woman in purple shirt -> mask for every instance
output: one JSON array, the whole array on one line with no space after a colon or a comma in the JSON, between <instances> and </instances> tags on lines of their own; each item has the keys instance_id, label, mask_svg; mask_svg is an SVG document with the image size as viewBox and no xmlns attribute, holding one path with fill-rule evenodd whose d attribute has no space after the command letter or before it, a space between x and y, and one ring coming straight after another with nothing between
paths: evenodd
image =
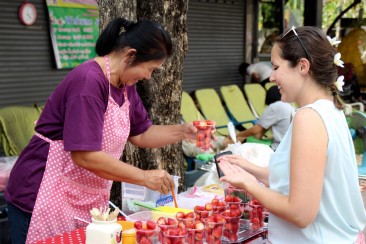
<instances>
[{"instance_id":1,"label":"woman in purple shirt","mask_svg":"<svg viewBox=\"0 0 366 244\"><path fill-rule=\"evenodd\" d=\"M39 240L84 226L82 222L75 220L75 218L90 219L89 211L93 208L108 206L109 194L112 181L121 181L141 185L165 194L175 187L170 175L165 170L143 170L120 161L124 146L127 140L138 147L159 147L185 139L195 139L197 129L190 123L175 125L153 125L137 93L135 85L139 80L151 78L151 73L156 69L161 68L166 58L172 54L172 44L169 35L156 23L145 20L134 23L120 18L111 21L101 34L96 44L97 57L84 63L72 70L58 86L49 98L35 128L36 132L29 144L22 152L11 173L5 194L8 205L12 243L33 243Z\"/></svg>"}]
</instances>

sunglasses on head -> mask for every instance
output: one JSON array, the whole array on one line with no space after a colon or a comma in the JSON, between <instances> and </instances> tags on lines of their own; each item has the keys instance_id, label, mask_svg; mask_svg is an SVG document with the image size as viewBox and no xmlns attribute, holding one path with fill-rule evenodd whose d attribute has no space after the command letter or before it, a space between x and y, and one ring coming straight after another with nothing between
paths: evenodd
<instances>
[{"instance_id":1,"label":"sunglasses on head","mask_svg":"<svg viewBox=\"0 0 366 244\"><path fill-rule=\"evenodd\" d=\"M289 32L293 31L295 35L299 41L302 47L306 54L308 59L310 59L310 56L305 47L303 43L297 33L294 26L291 26L293 27L289 29L283 36L284 38Z\"/></svg>"}]
</instances>

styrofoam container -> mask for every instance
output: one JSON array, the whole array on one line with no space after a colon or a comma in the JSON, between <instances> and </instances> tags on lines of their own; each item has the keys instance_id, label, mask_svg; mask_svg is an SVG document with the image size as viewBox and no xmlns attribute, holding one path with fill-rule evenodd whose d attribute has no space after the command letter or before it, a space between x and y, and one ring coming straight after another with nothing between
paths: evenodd
<instances>
[{"instance_id":1,"label":"styrofoam container","mask_svg":"<svg viewBox=\"0 0 366 244\"><path fill-rule=\"evenodd\" d=\"M139 200L143 202L153 203L153 207L163 206L171 202L173 202L173 198L171 193L165 194L167 195L162 194L157 191L154 191L147 188L146 187L128 183L122 182L121 185L121 189L122 201L123 203L123 199L130 199ZM176 197L178 194L178 188L180 176L172 176L175 185L175 189L174 189Z\"/></svg>"}]
</instances>

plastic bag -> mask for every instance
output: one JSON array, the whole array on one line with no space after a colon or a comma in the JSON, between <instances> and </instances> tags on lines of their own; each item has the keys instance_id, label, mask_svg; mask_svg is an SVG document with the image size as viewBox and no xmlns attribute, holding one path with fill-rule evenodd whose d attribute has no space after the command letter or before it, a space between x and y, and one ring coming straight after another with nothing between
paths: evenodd
<instances>
[{"instance_id":1,"label":"plastic bag","mask_svg":"<svg viewBox=\"0 0 366 244\"><path fill-rule=\"evenodd\" d=\"M18 157L16 156L12 157L0 157L0 192L2 192L5 190L9 177L11 170L16 161Z\"/></svg>"},{"instance_id":2,"label":"plastic bag","mask_svg":"<svg viewBox=\"0 0 366 244\"><path fill-rule=\"evenodd\" d=\"M229 144L225 151L230 150L228 151L232 151L233 154L240 155L252 163L262 167L267 167L270 159L271 154L274 152L272 148L267 145L259 143L247 143L239 144L241 143L238 143L234 144Z\"/></svg>"}]
</instances>

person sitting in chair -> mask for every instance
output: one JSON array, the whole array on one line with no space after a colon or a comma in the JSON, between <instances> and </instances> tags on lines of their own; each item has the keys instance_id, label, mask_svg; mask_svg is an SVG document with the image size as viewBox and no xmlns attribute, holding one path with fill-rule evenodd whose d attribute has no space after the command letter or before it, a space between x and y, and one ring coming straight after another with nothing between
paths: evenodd
<instances>
[{"instance_id":1,"label":"person sitting in chair","mask_svg":"<svg viewBox=\"0 0 366 244\"><path fill-rule=\"evenodd\" d=\"M273 141L271 147L275 151L286 132L290 124L292 112L294 111L294 107L290 103L286 103L281 101L281 95L279 91L277 86L272 86L267 92L265 102L266 105L268 105L263 114L255 125L247 130L241 131L236 134L237 140L241 142L241 143L245 142L246 138L250 136L254 136L258 139L262 139L267 130L271 128L273 136ZM224 148L226 148L228 144L232 144L233 142L228 136L224 142Z\"/></svg>"}]
</instances>

